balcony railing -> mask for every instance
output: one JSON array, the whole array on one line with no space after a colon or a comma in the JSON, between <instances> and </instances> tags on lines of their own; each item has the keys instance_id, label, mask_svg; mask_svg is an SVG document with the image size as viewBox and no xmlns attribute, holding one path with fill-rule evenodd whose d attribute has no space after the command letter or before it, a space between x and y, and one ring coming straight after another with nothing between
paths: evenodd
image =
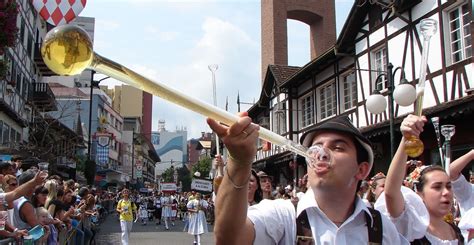
<instances>
[{"instance_id":1,"label":"balcony railing","mask_svg":"<svg viewBox=\"0 0 474 245\"><path fill-rule=\"evenodd\" d=\"M37 83L32 83L31 98L30 98L33 103L41 110L46 111L55 111L57 110L57 106L55 97L51 89L47 83L39 83L35 82Z\"/></svg>"}]
</instances>

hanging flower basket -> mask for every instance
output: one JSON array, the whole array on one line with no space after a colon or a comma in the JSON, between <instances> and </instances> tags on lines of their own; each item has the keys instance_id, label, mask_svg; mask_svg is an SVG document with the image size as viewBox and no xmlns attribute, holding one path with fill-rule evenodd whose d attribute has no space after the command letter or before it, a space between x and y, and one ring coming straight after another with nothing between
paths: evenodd
<instances>
[{"instance_id":1,"label":"hanging flower basket","mask_svg":"<svg viewBox=\"0 0 474 245\"><path fill-rule=\"evenodd\" d=\"M15 0L6 0L4 1L0 1L0 55L2 55L7 47L14 47L17 39L18 29L16 25L17 17L19 10L18 5Z\"/></svg>"}]
</instances>

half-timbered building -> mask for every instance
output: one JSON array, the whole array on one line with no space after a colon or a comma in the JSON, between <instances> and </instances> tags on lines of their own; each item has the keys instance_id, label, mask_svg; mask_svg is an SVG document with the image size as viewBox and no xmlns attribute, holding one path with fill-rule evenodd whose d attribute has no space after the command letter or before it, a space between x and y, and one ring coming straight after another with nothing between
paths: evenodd
<instances>
[{"instance_id":1,"label":"half-timbered building","mask_svg":"<svg viewBox=\"0 0 474 245\"><path fill-rule=\"evenodd\" d=\"M391 132L389 125L390 114L389 109L377 115L369 113L365 101L377 88L388 101L390 89L387 77L389 64L393 65L395 72L392 77L396 87L403 76L413 85L417 85L419 78L423 40L419 28L421 19L431 18L437 21L437 31L430 41L423 111L428 118L439 117L441 125L453 123L456 127L456 134L451 140L454 159L474 147L473 131L469 126L474 120L474 113L472 39L472 1L433 0L417 1L378 1L356 0L338 38L326 52L319 55L282 82L266 84L267 80L275 79L272 65L268 67L262 90L275 92L265 94L264 99L260 98L258 105L251 108L250 114L256 116L255 122L269 121L269 128L276 132L275 127L280 128L279 133L297 142L302 133L337 115L346 114L361 131L371 139L376 157L373 172L386 171L391 159L391 134L395 137L393 147L397 147L401 137L399 130L400 123L406 115L414 112L414 105L403 107L394 103L394 130ZM276 181L285 182L293 178L291 169L293 157L289 157L292 153L282 151L278 146L269 146L259 148L254 166L275 173ZM427 123L421 137L426 149L419 158L426 164L439 164L439 153L436 135L432 124ZM300 177L304 170L304 159L298 158ZM286 64L278 64L281 69L287 69ZM277 118L285 118L285 123L278 122Z\"/></svg>"}]
</instances>

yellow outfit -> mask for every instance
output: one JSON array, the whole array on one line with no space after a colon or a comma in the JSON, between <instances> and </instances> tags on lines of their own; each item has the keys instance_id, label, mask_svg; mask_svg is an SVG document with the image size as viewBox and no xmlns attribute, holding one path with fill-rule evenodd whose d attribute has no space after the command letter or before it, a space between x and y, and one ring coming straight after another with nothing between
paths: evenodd
<instances>
[{"instance_id":1,"label":"yellow outfit","mask_svg":"<svg viewBox=\"0 0 474 245\"><path fill-rule=\"evenodd\" d=\"M129 200L125 200L121 199L117 205L117 209L122 210L122 212L120 212L120 220L123 221L133 221L133 213L135 213L137 209L135 204L134 204Z\"/></svg>"}]
</instances>

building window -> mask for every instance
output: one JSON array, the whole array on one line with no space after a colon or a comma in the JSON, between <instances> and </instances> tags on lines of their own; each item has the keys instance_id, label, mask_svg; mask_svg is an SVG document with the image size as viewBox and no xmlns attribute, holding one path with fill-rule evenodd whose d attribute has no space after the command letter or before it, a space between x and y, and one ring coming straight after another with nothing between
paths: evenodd
<instances>
[{"instance_id":1,"label":"building window","mask_svg":"<svg viewBox=\"0 0 474 245\"><path fill-rule=\"evenodd\" d=\"M10 138L9 131L10 133L10 128L8 124L4 123L3 125L2 142L2 143L6 144L4 143L8 143L10 142Z\"/></svg>"},{"instance_id":2,"label":"building window","mask_svg":"<svg viewBox=\"0 0 474 245\"><path fill-rule=\"evenodd\" d=\"M449 41L451 50L451 54L452 63L458 62L472 56L472 50L471 33L470 26L471 16L470 18L468 3L465 3L451 10L448 14L449 26L448 24L449 32L448 30L450 40Z\"/></svg>"},{"instance_id":3,"label":"building window","mask_svg":"<svg viewBox=\"0 0 474 245\"><path fill-rule=\"evenodd\" d=\"M341 90L342 97L342 101L343 111L346 111L356 106L357 102L357 86L356 81L355 72L350 72L350 73L343 75L340 86Z\"/></svg>"},{"instance_id":4,"label":"building window","mask_svg":"<svg viewBox=\"0 0 474 245\"><path fill-rule=\"evenodd\" d=\"M272 131L277 133L278 134L282 134L286 133L286 103L284 102L278 102L273 109L273 129Z\"/></svg>"},{"instance_id":5,"label":"building window","mask_svg":"<svg viewBox=\"0 0 474 245\"><path fill-rule=\"evenodd\" d=\"M384 90L387 86L387 80L385 76L382 76L378 81L377 79L380 75L385 73L387 66L387 51L385 47L372 52L372 70L374 70L372 78L375 89L380 90Z\"/></svg>"},{"instance_id":6,"label":"building window","mask_svg":"<svg viewBox=\"0 0 474 245\"><path fill-rule=\"evenodd\" d=\"M304 97L300 100L301 106L301 116L302 120L301 121L301 125L303 128L313 124L314 120L314 102L313 95L311 92L310 94Z\"/></svg>"},{"instance_id":7,"label":"building window","mask_svg":"<svg viewBox=\"0 0 474 245\"><path fill-rule=\"evenodd\" d=\"M319 95L319 99L318 104L320 109L320 113L319 115L321 120L332 116L337 114L336 113L337 104L336 101L336 89L335 82L330 82L329 84L325 85L320 88L318 93Z\"/></svg>"}]
</instances>

